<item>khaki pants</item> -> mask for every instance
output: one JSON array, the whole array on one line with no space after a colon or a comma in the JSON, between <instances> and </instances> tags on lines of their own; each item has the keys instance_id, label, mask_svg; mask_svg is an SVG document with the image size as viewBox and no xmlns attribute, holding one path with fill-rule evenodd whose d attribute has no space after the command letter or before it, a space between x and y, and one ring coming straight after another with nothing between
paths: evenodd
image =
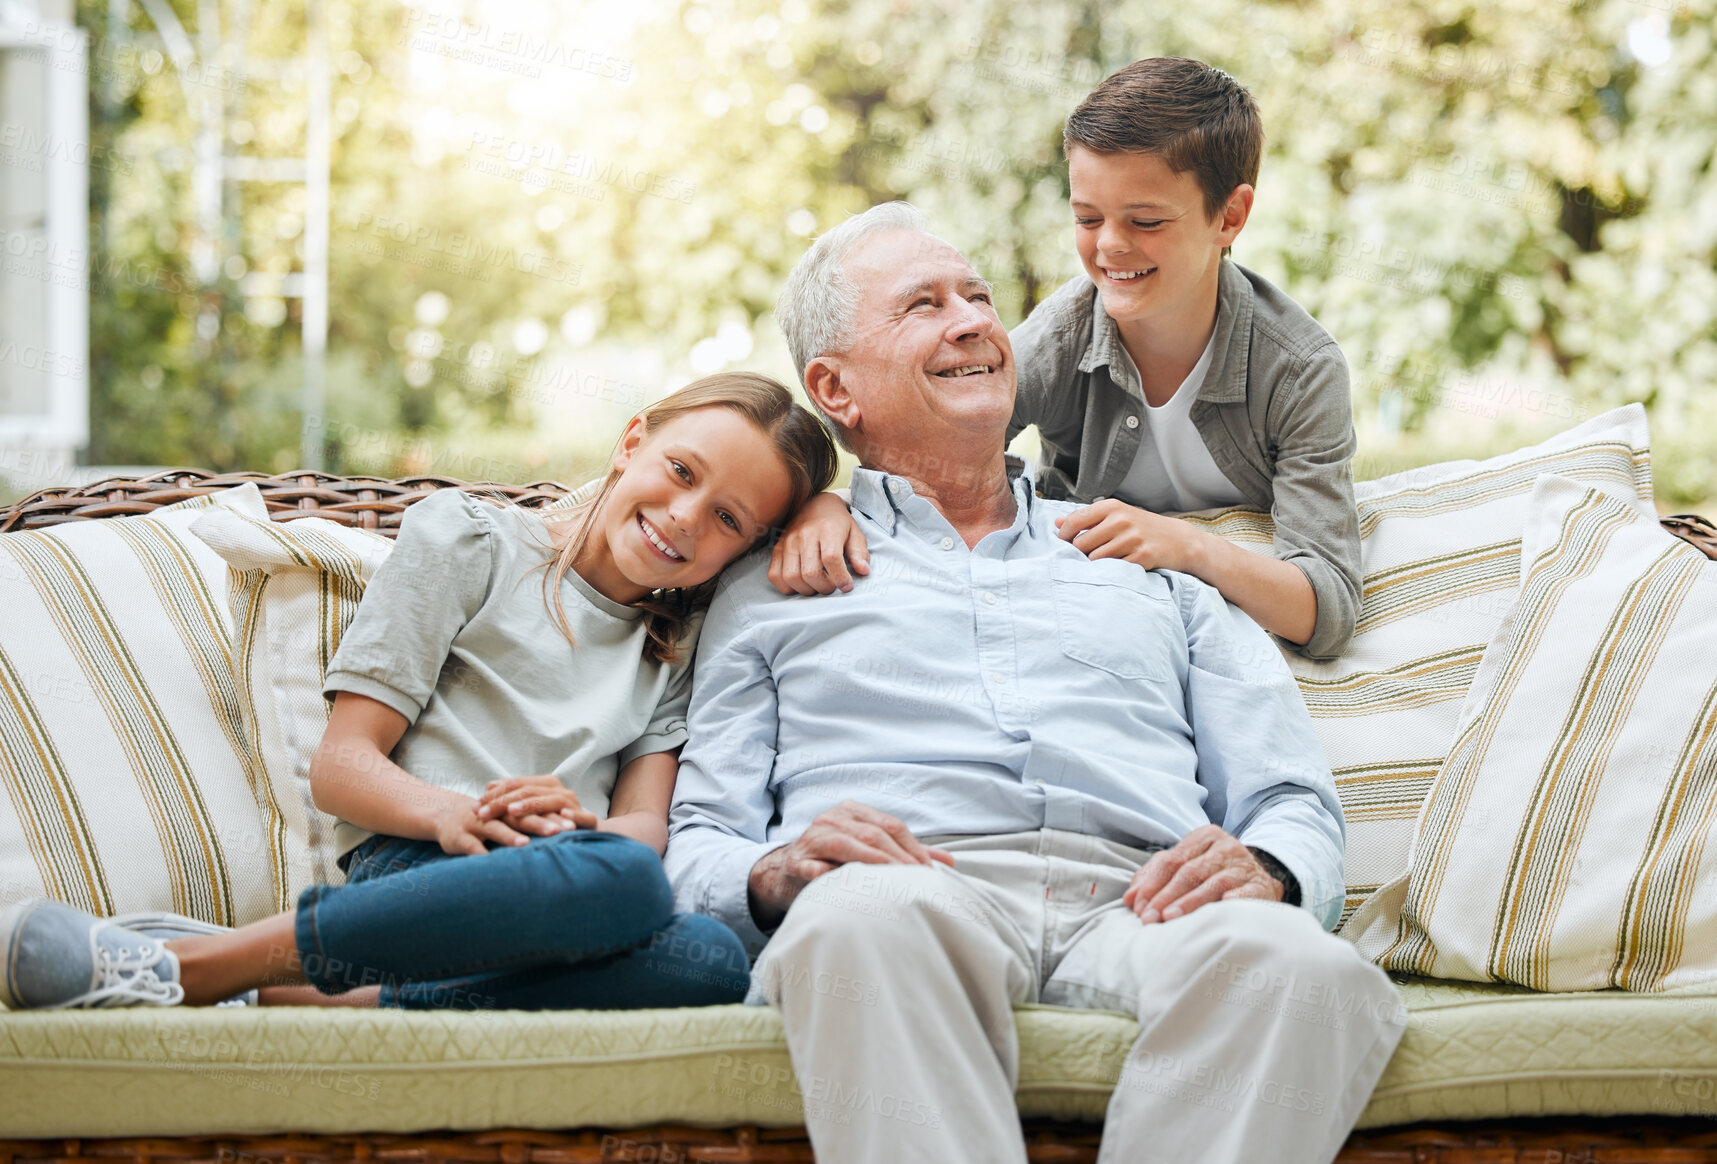
<instances>
[{"instance_id":1,"label":"khaki pants","mask_svg":"<svg viewBox=\"0 0 1717 1164\"><path fill-rule=\"evenodd\" d=\"M1403 1031L1406 1013L1389 978L1299 908L1257 901L1215 902L1173 921L1145 927L1119 899L1147 853L1085 835L1047 831L938 842L956 856L956 867L847 864L807 886L757 963L752 994L781 1009L813 1146L822 1164L1001 1164L1026 1160L1014 1097L1019 1057L1011 1006L1036 1002L1136 1015L1141 1027L1108 1107L1100 1162L1328 1164L1357 1120Z\"/></svg>"}]
</instances>

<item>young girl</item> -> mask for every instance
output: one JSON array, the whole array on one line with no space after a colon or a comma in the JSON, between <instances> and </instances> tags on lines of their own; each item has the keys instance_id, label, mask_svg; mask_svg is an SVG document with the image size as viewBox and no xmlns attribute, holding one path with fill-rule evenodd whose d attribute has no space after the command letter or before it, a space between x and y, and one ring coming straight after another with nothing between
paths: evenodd
<instances>
[{"instance_id":1,"label":"young girl","mask_svg":"<svg viewBox=\"0 0 1717 1164\"><path fill-rule=\"evenodd\" d=\"M54 901L25 901L0 917L0 1001L13 1008L221 1002L260 987L260 1003L523 1009L657 1007L739 1001L747 990L748 959L734 934L709 917L676 915L660 862L689 693L692 640L718 573L833 479L835 450L820 422L770 378L740 372L702 379L632 419L598 491L560 522L447 489L411 507L324 680L335 706L309 775L316 804L336 817L347 884L305 889L295 910L230 932L169 914L102 920Z\"/></svg>"},{"instance_id":2,"label":"young girl","mask_svg":"<svg viewBox=\"0 0 1717 1164\"><path fill-rule=\"evenodd\" d=\"M1193 60L1158 58L1134 63L1103 81L1069 117L1064 134L1077 253L1085 271L1039 305L1011 335L1019 387L1009 437L1036 424L1044 452L1036 483L1042 495L1086 505L1059 521L1058 534L1092 557L1113 557L1196 575L1312 660L1333 658L1345 650L1358 616L1362 570L1350 464L1355 447L1346 363L1333 337L1269 281L1224 256L1250 216L1262 147L1262 125L1253 98L1227 74ZM817 500L777 544L770 575L783 592L824 593L852 586L845 562L865 573L864 546L843 505L833 498ZM1275 529L1271 555L1256 554L1168 514L1243 504L1269 510Z\"/></svg>"}]
</instances>

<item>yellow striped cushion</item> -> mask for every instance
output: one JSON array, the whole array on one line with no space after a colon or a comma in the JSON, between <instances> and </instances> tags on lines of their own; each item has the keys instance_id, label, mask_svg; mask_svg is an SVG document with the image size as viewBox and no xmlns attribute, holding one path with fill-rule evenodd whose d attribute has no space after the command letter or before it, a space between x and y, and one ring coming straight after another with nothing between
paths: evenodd
<instances>
[{"instance_id":1,"label":"yellow striped cushion","mask_svg":"<svg viewBox=\"0 0 1717 1164\"><path fill-rule=\"evenodd\" d=\"M202 512L267 514L255 484L134 517L72 523L0 536L0 762L0 891L7 901L45 894L103 915L143 909L170 909L220 924L242 924L277 912L289 902L287 861L280 842L280 814L250 755L233 672L225 564L188 531Z\"/></svg>"},{"instance_id":2,"label":"yellow striped cushion","mask_svg":"<svg viewBox=\"0 0 1717 1164\"><path fill-rule=\"evenodd\" d=\"M313 806L308 779L309 761L327 725L329 708L322 696L322 680L343 634L355 614L366 584L394 546L388 539L316 517L277 522L213 510L196 521L193 531L232 569L233 662L242 716L254 744L265 782L280 810L284 851L292 855L290 886L294 896L309 884L342 882L334 840L333 819Z\"/></svg>"},{"instance_id":3,"label":"yellow striped cushion","mask_svg":"<svg viewBox=\"0 0 1717 1164\"><path fill-rule=\"evenodd\" d=\"M1390 969L1448 978L1511 982L1546 991L1669 989L1717 978L1717 845L1709 844L1717 817L1717 564L1629 504L1583 483L1549 476L1538 482L1522 547L1523 578L1517 604L1486 653L1449 755L1440 767L1416 831L1409 872L1381 891L1353 922L1361 950Z\"/></svg>"},{"instance_id":4,"label":"yellow striped cushion","mask_svg":"<svg viewBox=\"0 0 1717 1164\"><path fill-rule=\"evenodd\" d=\"M1347 827L1345 921L1368 896L1405 870L1415 821L1444 757L1484 649L1513 603L1519 575L1519 542L1534 481L1542 474L1555 473L1628 497L1645 512L1653 512L1648 430L1643 408L1633 404L1596 417L1537 445L1483 461L1449 462L1355 484L1364 571L1362 604L1352 644L1339 659L1320 664L1286 652L1336 779ZM1273 529L1269 516L1241 508L1197 515L1188 519L1260 553L1269 553Z\"/></svg>"},{"instance_id":5,"label":"yellow striped cushion","mask_svg":"<svg viewBox=\"0 0 1717 1164\"><path fill-rule=\"evenodd\" d=\"M597 477L582 484L564 496L544 507L545 511L556 511L568 509L594 497L601 488L603 477Z\"/></svg>"}]
</instances>

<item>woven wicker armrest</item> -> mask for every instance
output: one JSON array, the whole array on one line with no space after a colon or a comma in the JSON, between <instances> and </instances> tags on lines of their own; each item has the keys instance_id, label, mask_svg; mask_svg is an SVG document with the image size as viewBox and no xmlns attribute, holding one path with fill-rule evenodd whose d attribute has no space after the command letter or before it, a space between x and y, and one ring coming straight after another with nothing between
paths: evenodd
<instances>
[{"instance_id":1,"label":"woven wicker armrest","mask_svg":"<svg viewBox=\"0 0 1717 1164\"><path fill-rule=\"evenodd\" d=\"M804 1129L699 1129L664 1125L622 1130L589 1129L573 1131L511 1130L398 1134L188 1136L179 1138L0 1140L0 1163L15 1164L358 1164L392 1161L401 1164L606 1164L612 1162L680 1161L707 1164L815 1164ZM1717 1126L1708 1121L1683 1119L1544 1119L1430 1124L1355 1133L1337 1156L1337 1164L1600 1164L1711 1164L1717 1160ZM1030 1164L1096 1164L1101 1128L1041 1120L1023 1122Z\"/></svg>"},{"instance_id":2,"label":"woven wicker armrest","mask_svg":"<svg viewBox=\"0 0 1717 1164\"><path fill-rule=\"evenodd\" d=\"M1688 542L1713 559L1717 559L1717 526L1699 514L1679 514L1661 518L1661 524L1666 530Z\"/></svg>"},{"instance_id":3,"label":"woven wicker armrest","mask_svg":"<svg viewBox=\"0 0 1717 1164\"><path fill-rule=\"evenodd\" d=\"M544 480L522 485L486 482L470 483L447 477L418 476L393 479L299 471L272 476L253 472L217 474L197 469L173 469L145 476L115 477L81 487L51 487L37 492L0 511L0 533L37 528L73 521L148 513L162 506L253 482L260 488L273 520L285 521L310 515L395 537L406 507L440 489L455 488L497 497L530 508L546 507L572 491L558 482Z\"/></svg>"}]
</instances>

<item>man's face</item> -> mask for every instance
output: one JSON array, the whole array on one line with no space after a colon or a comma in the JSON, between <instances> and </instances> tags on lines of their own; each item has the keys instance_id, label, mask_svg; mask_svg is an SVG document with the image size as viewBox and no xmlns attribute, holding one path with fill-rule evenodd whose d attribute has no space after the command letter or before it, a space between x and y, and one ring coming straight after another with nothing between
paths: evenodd
<instances>
[{"instance_id":1,"label":"man's face","mask_svg":"<svg viewBox=\"0 0 1717 1164\"><path fill-rule=\"evenodd\" d=\"M1069 150L1071 203L1076 225L1076 248L1086 272L1099 289L1105 311L1120 324L1172 317L1198 299L1220 262L1222 248L1231 243L1245 221L1245 212L1207 217L1202 189L1192 172L1176 173L1157 156L1148 154L1098 154L1077 146Z\"/></svg>"},{"instance_id":2,"label":"man's face","mask_svg":"<svg viewBox=\"0 0 1717 1164\"><path fill-rule=\"evenodd\" d=\"M866 237L845 259L844 274L858 286L860 297L848 350L837 358L840 380L857 409L859 438L866 461L887 465L891 449L922 449L950 437L993 434L999 446L1012 413L1015 383L1012 349L993 305L990 288L960 253L943 241L912 231L890 230Z\"/></svg>"}]
</instances>

